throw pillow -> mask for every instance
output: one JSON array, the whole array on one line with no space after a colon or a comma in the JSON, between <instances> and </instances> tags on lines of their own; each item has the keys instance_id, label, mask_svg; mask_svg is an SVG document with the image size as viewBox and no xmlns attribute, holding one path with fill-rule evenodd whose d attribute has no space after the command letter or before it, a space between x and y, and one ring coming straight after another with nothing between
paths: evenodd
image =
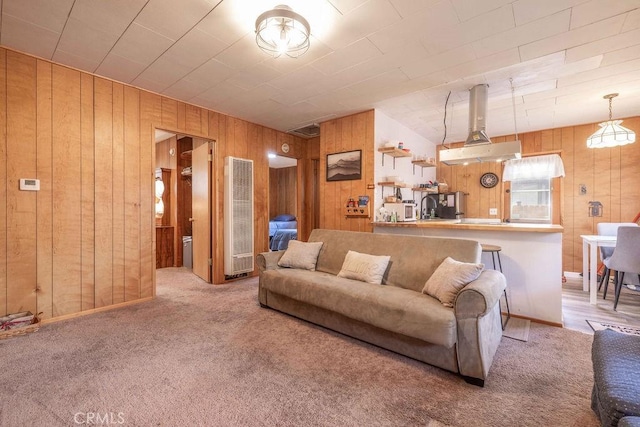
<instances>
[{"instance_id":1,"label":"throw pillow","mask_svg":"<svg viewBox=\"0 0 640 427\"><path fill-rule=\"evenodd\" d=\"M273 218L272 221L293 221L295 220L295 216L288 214L282 214Z\"/></svg>"},{"instance_id":2,"label":"throw pillow","mask_svg":"<svg viewBox=\"0 0 640 427\"><path fill-rule=\"evenodd\" d=\"M484 268L484 264L480 263L466 263L455 260L448 256L440 265L427 281L422 292L436 298L445 306L452 307L459 291L472 281L478 278Z\"/></svg>"},{"instance_id":3,"label":"throw pillow","mask_svg":"<svg viewBox=\"0 0 640 427\"><path fill-rule=\"evenodd\" d=\"M290 240L287 248L285 252L278 262L279 267L296 268L315 271L316 264L319 253L323 245L323 242L303 242L296 240Z\"/></svg>"},{"instance_id":4,"label":"throw pillow","mask_svg":"<svg viewBox=\"0 0 640 427\"><path fill-rule=\"evenodd\" d=\"M387 268L391 256L378 256L360 253L350 250L345 257L343 264L338 276L357 280L374 284L381 284L383 276Z\"/></svg>"}]
</instances>

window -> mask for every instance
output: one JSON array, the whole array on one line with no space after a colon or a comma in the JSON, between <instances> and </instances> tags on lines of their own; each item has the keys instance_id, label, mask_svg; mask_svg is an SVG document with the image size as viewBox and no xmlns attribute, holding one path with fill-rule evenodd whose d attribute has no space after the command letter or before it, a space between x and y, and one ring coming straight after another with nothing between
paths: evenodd
<instances>
[{"instance_id":1,"label":"window","mask_svg":"<svg viewBox=\"0 0 640 427\"><path fill-rule=\"evenodd\" d=\"M552 206L551 189L551 178L540 178L538 179L516 179L511 181L510 198L510 218L512 222L545 223L551 223Z\"/></svg>"}]
</instances>

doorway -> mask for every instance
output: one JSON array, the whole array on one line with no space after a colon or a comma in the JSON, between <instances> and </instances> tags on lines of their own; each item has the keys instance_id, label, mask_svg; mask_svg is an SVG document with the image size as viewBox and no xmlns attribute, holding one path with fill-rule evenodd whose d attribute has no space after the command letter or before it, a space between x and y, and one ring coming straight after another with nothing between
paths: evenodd
<instances>
[{"instance_id":1,"label":"doorway","mask_svg":"<svg viewBox=\"0 0 640 427\"><path fill-rule=\"evenodd\" d=\"M162 215L158 215L158 205L156 205L156 268L175 266L187 268L208 283L212 282L213 257L212 220L212 159L213 141L201 137L156 129L156 180L160 175L165 191L162 197L164 207ZM170 251L172 256L166 256Z\"/></svg>"},{"instance_id":2,"label":"doorway","mask_svg":"<svg viewBox=\"0 0 640 427\"><path fill-rule=\"evenodd\" d=\"M298 240L298 227L299 223L298 212L298 160L269 153L269 250L281 250L286 249L290 240Z\"/></svg>"}]
</instances>

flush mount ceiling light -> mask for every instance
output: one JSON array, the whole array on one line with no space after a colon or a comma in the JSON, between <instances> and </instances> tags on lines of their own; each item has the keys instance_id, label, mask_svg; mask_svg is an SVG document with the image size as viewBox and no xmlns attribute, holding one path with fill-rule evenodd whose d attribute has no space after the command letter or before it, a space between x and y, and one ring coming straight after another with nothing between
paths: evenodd
<instances>
[{"instance_id":1,"label":"flush mount ceiling light","mask_svg":"<svg viewBox=\"0 0 640 427\"><path fill-rule=\"evenodd\" d=\"M309 44L310 26L306 19L292 10L289 6L283 5L278 5L273 9L263 13L257 18L255 26L256 36L256 43L263 51L275 57L285 54L290 57L295 58L299 57L309 49Z\"/></svg>"},{"instance_id":2,"label":"flush mount ceiling light","mask_svg":"<svg viewBox=\"0 0 640 427\"><path fill-rule=\"evenodd\" d=\"M592 148L614 147L629 144L635 142L635 133L631 130L621 126L622 120L612 120L612 99L618 95L618 93L611 93L602 97L609 100L609 120L599 124L600 128L593 134L587 138L587 147Z\"/></svg>"}]
</instances>

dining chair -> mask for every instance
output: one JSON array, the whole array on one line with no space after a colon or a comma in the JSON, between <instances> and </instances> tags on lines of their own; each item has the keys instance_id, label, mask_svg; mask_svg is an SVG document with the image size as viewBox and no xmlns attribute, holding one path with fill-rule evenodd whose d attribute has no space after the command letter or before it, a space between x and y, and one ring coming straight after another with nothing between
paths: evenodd
<instances>
[{"instance_id":1,"label":"dining chair","mask_svg":"<svg viewBox=\"0 0 640 427\"><path fill-rule=\"evenodd\" d=\"M604 261L605 266L610 270L616 270L615 291L614 312L617 308L621 290L625 282L625 274L633 275L637 275L640 282L640 227L635 226L620 226L617 231L617 238L615 247L612 255Z\"/></svg>"},{"instance_id":2,"label":"dining chair","mask_svg":"<svg viewBox=\"0 0 640 427\"><path fill-rule=\"evenodd\" d=\"M603 222L597 224L597 234L603 236L616 236L618 228L622 226L638 227L638 224L631 222L619 223ZM598 290L599 292L604 283L603 299L606 299L607 290L611 271L605 264L604 269L599 281ZM601 245L600 250L601 260L604 264L604 260L611 257L615 247L602 247Z\"/></svg>"}]
</instances>

